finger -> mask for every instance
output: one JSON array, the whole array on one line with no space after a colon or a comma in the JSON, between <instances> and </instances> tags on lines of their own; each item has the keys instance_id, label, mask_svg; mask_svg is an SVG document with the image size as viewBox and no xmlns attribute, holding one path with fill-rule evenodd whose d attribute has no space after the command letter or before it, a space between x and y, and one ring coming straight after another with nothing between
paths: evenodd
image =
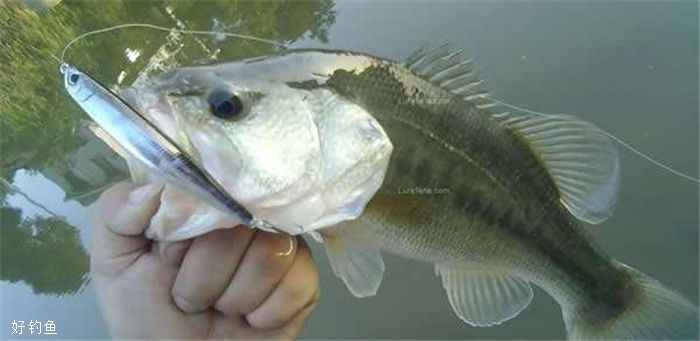
<instances>
[{"instance_id":1,"label":"finger","mask_svg":"<svg viewBox=\"0 0 700 341\"><path fill-rule=\"evenodd\" d=\"M182 311L190 313L204 310L212 306L225 290L254 235L254 230L241 226L236 228L216 230L194 239L183 261L172 288L173 301Z\"/></svg>"},{"instance_id":2,"label":"finger","mask_svg":"<svg viewBox=\"0 0 700 341\"><path fill-rule=\"evenodd\" d=\"M280 328L275 329L263 330L256 329L249 325L245 319L239 316L229 316L218 314L214 316L213 328L211 329L209 334L211 339L242 339L246 340L259 339L265 339L270 340L274 339L293 340L298 338L306 321L316 307L316 303L312 303L304 308L286 324Z\"/></svg>"},{"instance_id":3,"label":"finger","mask_svg":"<svg viewBox=\"0 0 700 341\"><path fill-rule=\"evenodd\" d=\"M162 184L149 184L138 186L129 182L121 182L104 192L101 196L98 202L98 208L100 215L109 231L117 235L128 236L141 235L147 226L150 219L153 215L159 203L158 195L162 189Z\"/></svg>"},{"instance_id":4,"label":"finger","mask_svg":"<svg viewBox=\"0 0 700 341\"><path fill-rule=\"evenodd\" d=\"M296 251L296 239L287 235L277 234L261 231L256 231L255 236L249 246L230 283L222 295L216 302L214 307L226 315L245 315L256 309L270 294L288 270L294 258Z\"/></svg>"},{"instance_id":5,"label":"finger","mask_svg":"<svg viewBox=\"0 0 700 341\"><path fill-rule=\"evenodd\" d=\"M253 327L257 329L268 329L279 328L287 324L290 320L301 312L304 308L314 304L318 298L318 274L310 252L304 241L300 241L296 256L290 268L278 285L266 300L256 309L251 313L246 316L248 323Z\"/></svg>"},{"instance_id":6,"label":"finger","mask_svg":"<svg viewBox=\"0 0 700 341\"><path fill-rule=\"evenodd\" d=\"M317 303L315 300L311 304L305 307L285 325L281 328L274 330L274 334L273 334L268 338L295 340L298 338L307 320L313 312L316 307Z\"/></svg>"},{"instance_id":7,"label":"finger","mask_svg":"<svg viewBox=\"0 0 700 341\"><path fill-rule=\"evenodd\" d=\"M187 240L174 242L159 242L155 243L155 249L158 254L158 256L164 264L172 266L180 266L191 244L192 238Z\"/></svg>"},{"instance_id":8,"label":"finger","mask_svg":"<svg viewBox=\"0 0 700 341\"><path fill-rule=\"evenodd\" d=\"M110 188L102 194L98 202L93 234L93 247L91 258L94 264L98 264L97 269L105 268L106 271L117 270L110 267L129 264L147 249L148 241L143 235L143 231L148 225L149 220L157 209L159 203L158 196L162 186L155 184L151 184L139 187L129 182L122 182Z\"/></svg>"}]
</instances>

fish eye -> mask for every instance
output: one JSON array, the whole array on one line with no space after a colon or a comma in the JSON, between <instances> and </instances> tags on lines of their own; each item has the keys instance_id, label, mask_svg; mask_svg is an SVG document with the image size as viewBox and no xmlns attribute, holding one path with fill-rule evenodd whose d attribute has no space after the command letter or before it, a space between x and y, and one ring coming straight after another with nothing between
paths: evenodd
<instances>
[{"instance_id":1,"label":"fish eye","mask_svg":"<svg viewBox=\"0 0 700 341\"><path fill-rule=\"evenodd\" d=\"M77 73L74 73L69 76L68 83L71 85L75 85L78 81L80 77Z\"/></svg>"},{"instance_id":2,"label":"fish eye","mask_svg":"<svg viewBox=\"0 0 700 341\"><path fill-rule=\"evenodd\" d=\"M227 119L233 119L238 117L243 111L243 102L238 96L227 90L216 90L208 95L208 102L210 105L211 113L218 118Z\"/></svg>"}]
</instances>

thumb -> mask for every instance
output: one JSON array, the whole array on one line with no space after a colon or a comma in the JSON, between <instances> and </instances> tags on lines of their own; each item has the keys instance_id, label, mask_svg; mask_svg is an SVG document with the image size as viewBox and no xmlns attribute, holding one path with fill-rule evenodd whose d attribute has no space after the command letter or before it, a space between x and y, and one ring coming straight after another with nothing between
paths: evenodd
<instances>
[{"instance_id":1,"label":"thumb","mask_svg":"<svg viewBox=\"0 0 700 341\"><path fill-rule=\"evenodd\" d=\"M103 193L98 201L95 215L93 231L93 248L91 256L91 266L93 273L110 276L115 276L132 264L149 249L150 242L143 234L160 203L159 195L162 190L162 184L150 184L139 186L129 182L120 182Z\"/></svg>"}]
</instances>

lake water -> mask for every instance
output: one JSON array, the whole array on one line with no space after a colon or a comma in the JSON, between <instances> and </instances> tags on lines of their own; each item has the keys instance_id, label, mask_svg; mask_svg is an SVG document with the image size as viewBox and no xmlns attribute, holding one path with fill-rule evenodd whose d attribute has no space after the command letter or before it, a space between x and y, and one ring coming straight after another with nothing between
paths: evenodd
<instances>
[{"instance_id":1,"label":"lake water","mask_svg":"<svg viewBox=\"0 0 700 341\"><path fill-rule=\"evenodd\" d=\"M56 63L51 57L73 36L94 29L132 21L195 29L224 27L228 30L282 41L296 47L319 47L353 50L399 60L424 45L443 41L468 52L496 98L545 113L571 113L594 123L666 163L698 177L698 2L388 2L266 2L120 1L90 2L66 0L54 6L40 1L31 1L38 14L15 1L0 2L0 96L2 185L2 234L0 336L12 339L12 320L54 320L60 338L108 338L87 274L93 204L102 189L128 176L123 162L81 125L86 117L63 90ZM312 242L321 277L322 297L302 336L306 338L477 339L560 339L565 337L560 308L545 292L536 289L533 303L518 317L494 328L475 328L464 324L454 315L431 265L388 256L384 281L376 298L354 299L332 272L322 249ZM590 229L609 256L633 266L698 302L698 184L671 175L621 148L622 185L614 217ZM158 51L176 48L163 32L130 29L87 38L68 51L68 60L106 84L129 83ZM181 53L194 62L220 49L219 61L270 53L270 46L231 39L217 41L206 37L190 38Z\"/></svg>"}]
</instances>

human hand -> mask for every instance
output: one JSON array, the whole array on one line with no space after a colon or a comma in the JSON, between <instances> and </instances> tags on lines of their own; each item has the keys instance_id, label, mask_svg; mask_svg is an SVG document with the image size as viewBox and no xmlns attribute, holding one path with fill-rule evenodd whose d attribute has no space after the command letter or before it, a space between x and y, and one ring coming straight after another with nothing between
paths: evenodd
<instances>
[{"instance_id":1,"label":"human hand","mask_svg":"<svg viewBox=\"0 0 700 341\"><path fill-rule=\"evenodd\" d=\"M142 234L159 205L160 186L148 185L137 188L131 183L121 183L106 191L100 198L94 226L91 271L102 313L112 336L116 338L200 339L221 338L296 338L315 306L318 296L318 275L308 247L301 238L253 230L243 226L216 230L191 240L171 243L151 241Z\"/></svg>"}]
</instances>

